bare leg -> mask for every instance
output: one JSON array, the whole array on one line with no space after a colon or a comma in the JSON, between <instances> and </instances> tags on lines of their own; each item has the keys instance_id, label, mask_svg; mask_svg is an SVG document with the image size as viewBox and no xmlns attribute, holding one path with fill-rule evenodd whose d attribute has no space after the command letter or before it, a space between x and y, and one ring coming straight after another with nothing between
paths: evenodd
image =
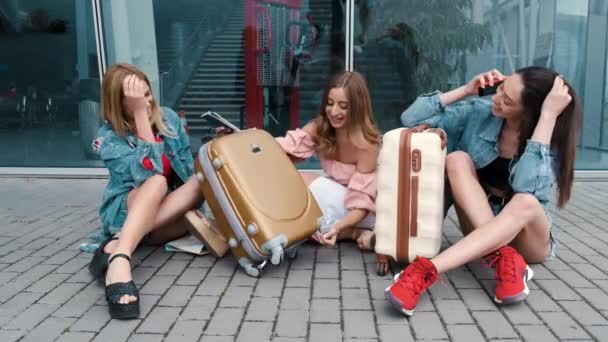
<instances>
[{"instance_id":1,"label":"bare leg","mask_svg":"<svg viewBox=\"0 0 608 342\"><path fill-rule=\"evenodd\" d=\"M448 155L446 159L446 171L448 176L453 198L458 211L462 212L467 217L468 221L472 227L478 227L488 222L495 217L489 205L486 195L477 178L476 172L472 161L468 154L458 151Z\"/></svg>"},{"instance_id":2,"label":"bare leg","mask_svg":"<svg viewBox=\"0 0 608 342\"><path fill-rule=\"evenodd\" d=\"M526 261L530 263L542 261L549 251L549 224L544 210L536 198L529 194L516 194L497 217L480 226L455 244L431 260L439 273L445 272L465 264L510 243L520 252Z\"/></svg>"},{"instance_id":3,"label":"bare leg","mask_svg":"<svg viewBox=\"0 0 608 342\"><path fill-rule=\"evenodd\" d=\"M202 195L199 190L196 178L192 177L183 185L167 196L167 181L162 175L155 175L146 180L139 188L132 190L129 194L127 202L128 212L127 218L118 238L114 245L107 247L112 254L122 253L131 255L141 240L145 235L154 231L159 233L154 233L151 238L161 241L183 235L185 231L160 232L163 226L202 202ZM118 282L126 282L131 280L130 265L126 259L118 258L109 265L106 277L106 284ZM125 296L119 302L125 304L137 298Z\"/></svg>"}]
</instances>

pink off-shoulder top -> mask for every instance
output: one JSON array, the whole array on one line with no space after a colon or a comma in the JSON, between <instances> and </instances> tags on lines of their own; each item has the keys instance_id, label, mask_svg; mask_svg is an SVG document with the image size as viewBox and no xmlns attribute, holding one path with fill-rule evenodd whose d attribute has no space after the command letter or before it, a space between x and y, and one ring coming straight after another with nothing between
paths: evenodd
<instances>
[{"instance_id":1,"label":"pink off-shoulder top","mask_svg":"<svg viewBox=\"0 0 608 342\"><path fill-rule=\"evenodd\" d=\"M355 164L349 164L334 160L320 157L321 166L326 176L347 187L347 191L345 199L345 208L349 210L356 209L364 209L375 213L375 201L377 190L376 175L376 171L364 174L358 171ZM299 159L306 159L312 157L316 152L316 144L312 136L302 129L287 131L286 137L277 137L276 140L287 153Z\"/></svg>"}]
</instances>

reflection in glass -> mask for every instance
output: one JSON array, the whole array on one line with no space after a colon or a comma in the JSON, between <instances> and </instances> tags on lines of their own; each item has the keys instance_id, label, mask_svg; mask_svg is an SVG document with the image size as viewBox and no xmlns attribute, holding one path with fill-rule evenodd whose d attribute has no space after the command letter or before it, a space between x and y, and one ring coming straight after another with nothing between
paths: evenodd
<instances>
[{"instance_id":1,"label":"reflection in glass","mask_svg":"<svg viewBox=\"0 0 608 342\"><path fill-rule=\"evenodd\" d=\"M99 123L98 103L99 99L99 80L91 1L71 1L51 2L0 0L0 89L0 166L100 166L99 162L90 147L94 133Z\"/></svg>"},{"instance_id":2,"label":"reflection in glass","mask_svg":"<svg viewBox=\"0 0 608 342\"><path fill-rule=\"evenodd\" d=\"M399 115L418 95L435 90L445 91L465 83L478 73L495 68L508 75L522 66L539 65L557 69L575 88L585 104L585 119L577 163L577 169L604 169L608 167L607 119L601 114L605 109L606 96L601 92L605 84L597 82L608 78L587 78L588 71L604 71L606 59L607 0L580 1L558 0L498 0L494 1L478 0L406 0L356 0L354 62L355 68L366 76L370 86L375 115L382 130L387 130L399 126ZM587 44L591 37L599 37L602 43Z\"/></svg>"}]
</instances>

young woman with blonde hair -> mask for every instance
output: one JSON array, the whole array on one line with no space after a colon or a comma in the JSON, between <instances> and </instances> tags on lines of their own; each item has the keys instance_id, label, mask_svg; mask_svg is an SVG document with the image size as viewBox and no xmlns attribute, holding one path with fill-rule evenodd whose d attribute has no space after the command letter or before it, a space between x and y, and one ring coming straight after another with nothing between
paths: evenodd
<instances>
[{"instance_id":1,"label":"young woman with blonde hair","mask_svg":"<svg viewBox=\"0 0 608 342\"><path fill-rule=\"evenodd\" d=\"M313 239L324 245L334 245L337 239L355 239L361 248L370 248L372 244L373 230L375 223L376 167L381 136L374 123L371 101L366 83L363 77L358 72L343 72L333 77L326 87L318 115L301 129L288 131L285 137L280 137L276 139L286 152L296 160L308 159L317 153L325 176L303 171L302 176L322 210L327 232L314 234Z\"/></svg>"},{"instance_id":2,"label":"young woman with blonde hair","mask_svg":"<svg viewBox=\"0 0 608 342\"><path fill-rule=\"evenodd\" d=\"M105 122L100 128L94 146L110 173L110 178L104 192L100 212L102 228L92 236L100 245L94 255L89 267L93 275L100 278L105 275L106 297L112 318L126 319L137 318L139 314L139 301L137 289L131 278L130 257L144 237L148 243L163 243L183 235L186 231L179 228L167 229L168 225L189 210L201 206L203 199L197 179L193 175L193 161L188 136L178 115L169 108L160 108L151 92L150 83L145 74L133 66L126 64L118 64L111 67L104 76L102 87L102 114Z\"/></svg>"}]
</instances>

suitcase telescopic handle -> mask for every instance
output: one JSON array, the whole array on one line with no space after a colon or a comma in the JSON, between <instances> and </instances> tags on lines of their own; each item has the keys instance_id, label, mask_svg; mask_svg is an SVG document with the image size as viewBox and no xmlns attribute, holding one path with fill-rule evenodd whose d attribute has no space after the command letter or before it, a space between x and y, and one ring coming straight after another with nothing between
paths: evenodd
<instances>
[{"instance_id":1,"label":"suitcase telescopic handle","mask_svg":"<svg viewBox=\"0 0 608 342\"><path fill-rule=\"evenodd\" d=\"M217 113L212 111L208 111L200 116L204 119L209 118L211 118L217 121L223 125L229 128L234 132L238 132L242 130L240 129Z\"/></svg>"},{"instance_id":2,"label":"suitcase telescopic handle","mask_svg":"<svg viewBox=\"0 0 608 342\"><path fill-rule=\"evenodd\" d=\"M448 138L446 132L441 129L437 128L433 128L428 125L424 124L423 124L410 128L411 133L420 133L426 131L437 134L440 137L441 141L441 146L443 150L446 147Z\"/></svg>"}]
</instances>

